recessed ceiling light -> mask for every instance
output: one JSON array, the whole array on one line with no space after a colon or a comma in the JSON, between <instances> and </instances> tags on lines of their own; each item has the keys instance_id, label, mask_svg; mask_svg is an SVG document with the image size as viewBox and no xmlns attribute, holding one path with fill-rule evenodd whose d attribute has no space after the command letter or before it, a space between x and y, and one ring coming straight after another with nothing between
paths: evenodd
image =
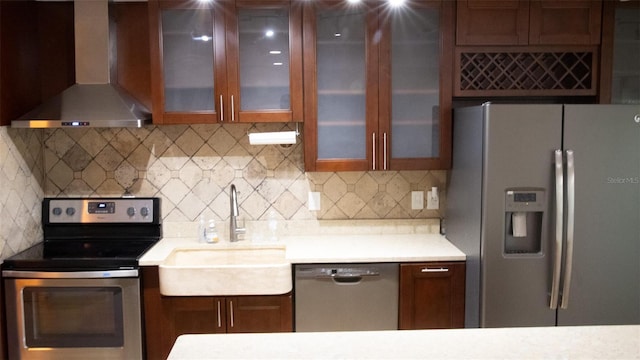
<instances>
[{"instance_id":1,"label":"recessed ceiling light","mask_svg":"<svg viewBox=\"0 0 640 360\"><path fill-rule=\"evenodd\" d=\"M273 30L269 29L267 31L266 29L265 36L268 37L273 37L275 33Z\"/></svg>"},{"instance_id":2,"label":"recessed ceiling light","mask_svg":"<svg viewBox=\"0 0 640 360\"><path fill-rule=\"evenodd\" d=\"M392 7L398 7L402 6L405 2L405 0L388 0L389 5Z\"/></svg>"},{"instance_id":3,"label":"recessed ceiling light","mask_svg":"<svg viewBox=\"0 0 640 360\"><path fill-rule=\"evenodd\" d=\"M272 50L268 52L270 53L268 54L278 55L282 53L281 51L277 50Z\"/></svg>"},{"instance_id":4,"label":"recessed ceiling light","mask_svg":"<svg viewBox=\"0 0 640 360\"><path fill-rule=\"evenodd\" d=\"M281 62L274 62L273 65L276 66L281 66L284 64Z\"/></svg>"}]
</instances>

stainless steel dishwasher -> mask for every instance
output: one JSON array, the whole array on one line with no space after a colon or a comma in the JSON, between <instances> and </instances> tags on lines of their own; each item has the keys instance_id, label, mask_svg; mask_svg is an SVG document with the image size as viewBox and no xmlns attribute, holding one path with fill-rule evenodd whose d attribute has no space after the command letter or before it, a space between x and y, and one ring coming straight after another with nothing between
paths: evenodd
<instances>
[{"instance_id":1,"label":"stainless steel dishwasher","mask_svg":"<svg viewBox=\"0 0 640 360\"><path fill-rule=\"evenodd\" d=\"M312 331L385 330L394 330L398 328L399 268L398 263L371 263L369 264L331 264L295 265L295 330L299 332Z\"/></svg>"}]
</instances>

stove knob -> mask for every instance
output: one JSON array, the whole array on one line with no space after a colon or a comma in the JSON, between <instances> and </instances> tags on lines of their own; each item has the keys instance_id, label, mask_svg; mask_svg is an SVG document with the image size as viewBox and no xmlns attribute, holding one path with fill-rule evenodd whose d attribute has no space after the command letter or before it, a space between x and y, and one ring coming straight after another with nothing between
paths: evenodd
<instances>
[{"instance_id":1,"label":"stove knob","mask_svg":"<svg viewBox=\"0 0 640 360\"><path fill-rule=\"evenodd\" d=\"M128 213L129 217L133 217L136 213L136 211L134 207L129 207L127 210L127 215Z\"/></svg>"},{"instance_id":2,"label":"stove knob","mask_svg":"<svg viewBox=\"0 0 640 360\"><path fill-rule=\"evenodd\" d=\"M142 207L140 211L140 212L143 217L147 217L149 214L149 209L146 207Z\"/></svg>"},{"instance_id":3,"label":"stove knob","mask_svg":"<svg viewBox=\"0 0 640 360\"><path fill-rule=\"evenodd\" d=\"M69 207L67 208L66 209L66 214L69 216L73 216L75 213L76 212L74 208L70 207Z\"/></svg>"},{"instance_id":4,"label":"stove knob","mask_svg":"<svg viewBox=\"0 0 640 360\"><path fill-rule=\"evenodd\" d=\"M60 216L62 213L62 209L58 207L54 207L56 208L53 208L52 213L56 216Z\"/></svg>"}]
</instances>

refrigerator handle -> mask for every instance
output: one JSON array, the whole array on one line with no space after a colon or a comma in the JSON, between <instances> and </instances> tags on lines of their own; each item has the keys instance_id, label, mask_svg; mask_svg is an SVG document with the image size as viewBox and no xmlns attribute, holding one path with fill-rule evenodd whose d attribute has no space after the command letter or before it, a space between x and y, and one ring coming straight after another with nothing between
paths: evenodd
<instances>
[{"instance_id":1,"label":"refrigerator handle","mask_svg":"<svg viewBox=\"0 0 640 360\"><path fill-rule=\"evenodd\" d=\"M574 154L573 150L566 150L567 185L567 199L566 250L564 269L565 269L563 289L562 294L561 309L567 309L569 301L569 297L572 274L573 250L574 241L575 205L575 171Z\"/></svg>"},{"instance_id":2,"label":"refrigerator handle","mask_svg":"<svg viewBox=\"0 0 640 360\"><path fill-rule=\"evenodd\" d=\"M556 150L554 154L555 158L555 202L556 206L555 213L556 217L555 226L554 256L553 261L553 267L552 282L550 302L550 308L556 310L558 305L558 296L560 284L561 265L562 255L563 215L563 193L564 187L563 170L563 155L561 150Z\"/></svg>"}]
</instances>

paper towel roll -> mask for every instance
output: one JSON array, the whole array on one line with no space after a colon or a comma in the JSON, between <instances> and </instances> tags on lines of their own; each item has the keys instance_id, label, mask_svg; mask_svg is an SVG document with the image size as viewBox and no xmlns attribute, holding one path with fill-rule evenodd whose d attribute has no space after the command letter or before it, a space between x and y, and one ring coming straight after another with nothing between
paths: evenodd
<instances>
[{"instance_id":1,"label":"paper towel roll","mask_svg":"<svg viewBox=\"0 0 640 360\"><path fill-rule=\"evenodd\" d=\"M296 135L296 131L285 131L283 132L273 132L253 133L249 133L249 143L252 145L285 144L295 144L297 139Z\"/></svg>"},{"instance_id":2,"label":"paper towel roll","mask_svg":"<svg viewBox=\"0 0 640 360\"><path fill-rule=\"evenodd\" d=\"M513 212L512 215L512 221L513 237L527 237L527 221L526 223L527 213L525 212Z\"/></svg>"}]
</instances>

